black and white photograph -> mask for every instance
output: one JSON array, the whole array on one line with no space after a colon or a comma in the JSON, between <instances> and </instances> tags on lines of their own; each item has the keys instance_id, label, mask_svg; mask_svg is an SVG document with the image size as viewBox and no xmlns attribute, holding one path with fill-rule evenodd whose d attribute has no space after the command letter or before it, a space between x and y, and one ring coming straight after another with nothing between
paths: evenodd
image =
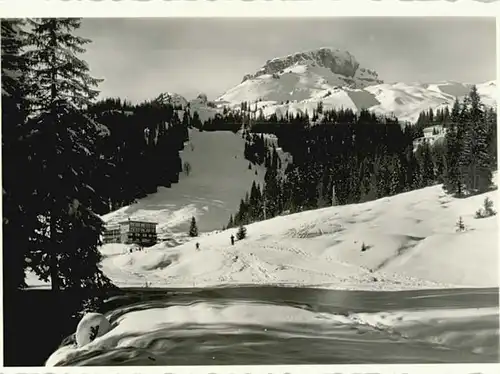
<instances>
[{"instance_id":1,"label":"black and white photograph","mask_svg":"<svg viewBox=\"0 0 500 374\"><path fill-rule=\"evenodd\" d=\"M497 22L493 11L490 16L339 17L83 17L1 18L2 240L4 366L161 366L499 363L499 274L497 161Z\"/></svg>"}]
</instances>

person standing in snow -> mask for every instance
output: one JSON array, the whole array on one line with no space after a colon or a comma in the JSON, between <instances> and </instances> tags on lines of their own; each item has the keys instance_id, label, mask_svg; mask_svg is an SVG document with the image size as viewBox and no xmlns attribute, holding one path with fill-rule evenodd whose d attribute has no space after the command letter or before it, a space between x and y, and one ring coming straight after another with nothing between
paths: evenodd
<instances>
[{"instance_id":1,"label":"person standing in snow","mask_svg":"<svg viewBox=\"0 0 500 374\"><path fill-rule=\"evenodd\" d=\"M231 238L231 244L234 245L234 235L231 235L230 240Z\"/></svg>"},{"instance_id":2,"label":"person standing in snow","mask_svg":"<svg viewBox=\"0 0 500 374\"><path fill-rule=\"evenodd\" d=\"M199 250L199 243L196 243L196 249Z\"/></svg>"}]
</instances>

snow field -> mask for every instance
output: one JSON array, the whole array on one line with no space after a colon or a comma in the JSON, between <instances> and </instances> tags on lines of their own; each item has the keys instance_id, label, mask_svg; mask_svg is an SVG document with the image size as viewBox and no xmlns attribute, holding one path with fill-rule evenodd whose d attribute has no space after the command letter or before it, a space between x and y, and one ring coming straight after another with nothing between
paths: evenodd
<instances>
[{"instance_id":1,"label":"snow field","mask_svg":"<svg viewBox=\"0 0 500 374\"><path fill-rule=\"evenodd\" d=\"M120 284L143 286L146 280L151 287L195 287L247 284L269 284L346 289L389 290L444 287L498 287L498 232L496 216L475 220L474 215L487 195L496 205L496 191L464 199L455 199L444 194L440 185L366 203L326 208L278 217L247 226L248 238L231 245L229 236L237 234L235 229L203 235L172 249L161 243L142 252L120 254L118 249L113 249L117 254L104 259L102 264L104 271ZM467 228L466 232L456 232L455 224L461 215ZM195 242L200 243L200 249L196 251ZM103 251L110 252L105 245ZM364 242L366 250L361 250Z\"/></svg>"}]
</instances>

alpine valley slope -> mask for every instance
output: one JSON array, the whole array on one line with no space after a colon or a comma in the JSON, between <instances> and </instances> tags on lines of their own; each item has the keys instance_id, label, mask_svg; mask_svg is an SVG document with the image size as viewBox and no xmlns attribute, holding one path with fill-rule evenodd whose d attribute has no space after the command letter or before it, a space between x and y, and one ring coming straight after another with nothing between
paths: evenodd
<instances>
[{"instance_id":1,"label":"alpine valley slope","mask_svg":"<svg viewBox=\"0 0 500 374\"><path fill-rule=\"evenodd\" d=\"M320 101L325 109L351 109L355 111L366 109L382 115L394 115L402 121L416 122L420 112L452 105L456 97L460 99L470 92L471 84L452 82L426 83L384 83L375 71L361 67L354 57L348 52L330 48L321 48L317 50L301 52L267 61L265 65L254 74L245 75L242 82L219 97L215 102L220 106L236 108L243 102L250 102L266 116L276 113L279 117L287 112L291 114L308 112L311 116ZM496 80L477 84L478 91L484 104L491 106L496 105Z\"/></svg>"},{"instance_id":2,"label":"alpine valley slope","mask_svg":"<svg viewBox=\"0 0 500 374\"><path fill-rule=\"evenodd\" d=\"M179 177L179 183L173 184L171 188L159 187L158 192L141 199L136 203L121 208L102 217L106 223L113 224L128 218L153 221L158 223L157 231L160 239L169 239L168 245L178 244L186 239L191 217L196 217L199 231L204 232L220 229L227 224L230 215L237 211L241 199L249 189L253 181L257 183L263 183L265 171L264 167L254 166L248 170L249 161L245 160L243 152L245 141L239 133L235 134L231 132L201 132L192 128L189 132L189 140L180 154L183 163L189 163L191 167L189 174L181 173Z\"/></svg>"},{"instance_id":3,"label":"alpine valley slope","mask_svg":"<svg viewBox=\"0 0 500 374\"><path fill-rule=\"evenodd\" d=\"M199 237L174 247L164 242L141 251L129 252L130 246L122 244L106 244L100 248L103 255L102 268L115 284L122 287L189 288L255 284L358 290L396 290L455 287L498 287L498 216L480 219L474 219L475 211L482 206L484 198L489 197L497 207L497 191L457 200L443 193L441 184L365 203L331 207L278 217L246 226L248 237L231 245L230 236L236 234L236 229L204 233ZM462 217L466 227L465 232L457 232L455 227L458 217ZM29 274L28 283L33 286L48 287ZM147 212L148 203L143 202L143 206ZM200 249L196 249L195 242L200 243Z\"/></svg>"},{"instance_id":4,"label":"alpine valley slope","mask_svg":"<svg viewBox=\"0 0 500 374\"><path fill-rule=\"evenodd\" d=\"M440 185L360 204L332 207L278 217L247 226L248 237L231 245L230 236L236 234L236 229L204 234L194 240L173 248L162 243L141 252L129 253L127 245L109 244L101 247L105 258L102 263L103 270L118 286L181 287L199 287L256 284L265 284L342 289L390 290L452 287L498 287L498 224L496 216L475 220L474 215L486 196L497 204L497 191L463 199L456 199L445 195ZM456 232L455 225L461 215L467 228L465 232ZM200 250L195 249L195 241L200 243ZM362 251L363 242L366 250Z\"/></svg>"}]
</instances>

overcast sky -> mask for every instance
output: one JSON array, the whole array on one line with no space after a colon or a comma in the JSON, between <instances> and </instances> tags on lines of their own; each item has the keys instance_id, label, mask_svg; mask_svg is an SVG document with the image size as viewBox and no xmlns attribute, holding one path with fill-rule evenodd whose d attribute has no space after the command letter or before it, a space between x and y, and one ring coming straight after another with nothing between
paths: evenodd
<instances>
[{"instance_id":1,"label":"overcast sky","mask_svg":"<svg viewBox=\"0 0 500 374\"><path fill-rule=\"evenodd\" d=\"M250 19L146 19L84 19L79 33L92 40L83 56L90 64L93 76L106 79L100 86L103 96L117 96L135 101L150 99L165 91L176 92L190 99L203 91L213 100L230 88L240 83L244 74L256 72L268 59L296 52L325 46L349 50L363 67L374 69L383 81L428 82L447 80L476 83L495 79L496 72L495 61L495 18L399 18Z\"/></svg>"}]
</instances>

